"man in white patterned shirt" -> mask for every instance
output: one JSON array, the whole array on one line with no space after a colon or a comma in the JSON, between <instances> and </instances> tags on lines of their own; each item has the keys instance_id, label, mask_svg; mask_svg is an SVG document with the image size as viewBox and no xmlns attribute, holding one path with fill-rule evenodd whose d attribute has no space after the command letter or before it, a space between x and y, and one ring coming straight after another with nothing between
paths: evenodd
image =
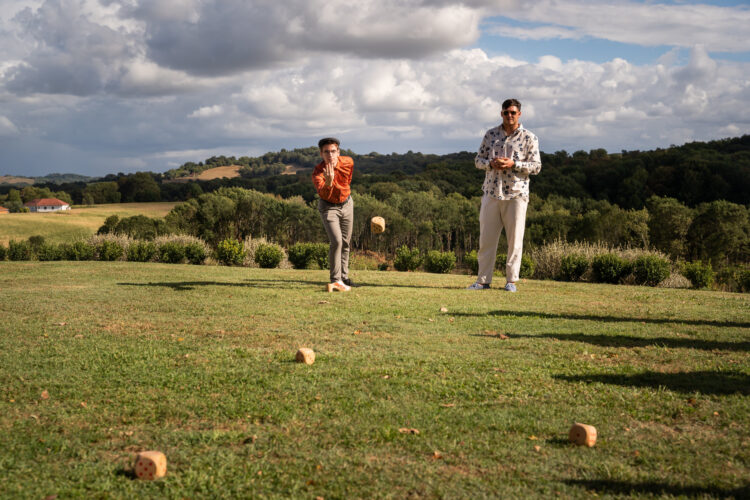
<instances>
[{"instance_id":1,"label":"man in white patterned shirt","mask_svg":"<svg viewBox=\"0 0 750 500\"><path fill-rule=\"evenodd\" d=\"M521 104L517 99L508 99L502 103L502 124L486 132L475 160L475 167L486 171L480 213L480 236L477 281L467 288L473 290L489 289L493 274L499 237L504 227L508 244L505 291L516 292L516 282L519 277L521 262L527 205L529 200L529 175L537 175L541 169L540 151L537 137L520 124Z\"/></svg>"}]
</instances>

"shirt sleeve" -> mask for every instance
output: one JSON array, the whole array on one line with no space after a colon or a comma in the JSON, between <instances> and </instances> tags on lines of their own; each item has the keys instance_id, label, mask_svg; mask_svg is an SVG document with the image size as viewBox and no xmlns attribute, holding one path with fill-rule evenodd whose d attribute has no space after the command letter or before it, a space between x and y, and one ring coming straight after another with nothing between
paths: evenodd
<instances>
[{"instance_id":1,"label":"shirt sleeve","mask_svg":"<svg viewBox=\"0 0 750 500\"><path fill-rule=\"evenodd\" d=\"M491 143L490 132L488 131L485 135L483 139L478 152L475 158L475 166L477 169L486 170L484 171L490 170L490 159Z\"/></svg>"},{"instance_id":2,"label":"shirt sleeve","mask_svg":"<svg viewBox=\"0 0 750 500\"><path fill-rule=\"evenodd\" d=\"M513 169L514 171L523 173L527 175L535 175L539 173L542 167L538 139L535 135L531 135L526 138L523 148L524 154L524 159L520 161L515 161Z\"/></svg>"}]
</instances>

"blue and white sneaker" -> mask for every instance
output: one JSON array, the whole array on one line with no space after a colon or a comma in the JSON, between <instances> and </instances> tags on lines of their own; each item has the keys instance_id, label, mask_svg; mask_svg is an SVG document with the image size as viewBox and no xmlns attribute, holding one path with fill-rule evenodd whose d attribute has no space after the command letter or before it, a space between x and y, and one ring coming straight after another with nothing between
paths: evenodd
<instances>
[{"instance_id":1,"label":"blue and white sneaker","mask_svg":"<svg viewBox=\"0 0 750 500\"><path fill-rule=\"evenodd\" d=\"M510 292L517 292L517 290L515 284L510 282L505 284L504 290Z\"/></svg>"},{"instance_id":2,"label":"blue and white sneaker","mask_svg":"<svg viewBox=\"0 0 750 500\"><path fill-rule=\"evenodd\" d=\"M490 285L488 284L483 284L476 282L468 287L466 288L469 290L483 290L490 289Z\"/></svg>"}]
</instances>

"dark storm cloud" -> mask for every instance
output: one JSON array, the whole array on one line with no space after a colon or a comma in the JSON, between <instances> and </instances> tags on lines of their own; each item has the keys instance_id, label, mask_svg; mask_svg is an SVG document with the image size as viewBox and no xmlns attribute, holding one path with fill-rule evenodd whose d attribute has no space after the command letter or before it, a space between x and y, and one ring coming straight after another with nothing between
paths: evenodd
<instances>
[{"instance_id":1,"label":"dark storm cloud","mask_svg":"<svg viewBox=\"0 0 750 500\"><path fill-rule=\"evenodd\" d=\"M123 33L90 21L82 11L79 3L47 1L38 9L25 8L14 18L22 37L32 49L23 62L9 71L6 86L9 91L20 93L37 93L87 95L103 90L111 80L117 77L120 63L133 55L134 51L132 44Z\"/></svg>"},{"instance_id":2,"label":"dark storm cloud","mask_svg":"<svg viewBox=\"0 0 750 500\"><path fill-rule=\"evenodd\" d=\"M198 2L181 2L181 9L168 10L168 0L156 0L123 7L120 14L140 20L146 26L144 39L149 57L160 65L198 75L220 75L267 67L297 59L311 53L342 53L371 58L420 58L471 43L477 38L478 12L455 2L445 2L437 8L423 5L419 2L384 0L380 3L307 0L246 2L241 0L221 0Z\"/></svg>"}]
</instances>

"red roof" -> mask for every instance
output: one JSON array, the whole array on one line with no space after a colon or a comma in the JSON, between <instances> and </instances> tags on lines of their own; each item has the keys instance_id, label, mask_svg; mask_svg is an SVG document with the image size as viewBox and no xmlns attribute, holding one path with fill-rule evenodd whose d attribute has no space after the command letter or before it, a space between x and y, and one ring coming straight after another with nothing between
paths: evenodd
<instances>
[{"instance_id":1,"label":"red roof","mask_svg":"<svg viewBox=\"0 0 750 500\"><path fill-rule=\"evenodd\" d=\"M28 202L23 205L26 206L32 206L36 207L45 206L66 206L70 204L56 198L45 198L43 199L35 199Z\"/></svg>"}]
</instances>

